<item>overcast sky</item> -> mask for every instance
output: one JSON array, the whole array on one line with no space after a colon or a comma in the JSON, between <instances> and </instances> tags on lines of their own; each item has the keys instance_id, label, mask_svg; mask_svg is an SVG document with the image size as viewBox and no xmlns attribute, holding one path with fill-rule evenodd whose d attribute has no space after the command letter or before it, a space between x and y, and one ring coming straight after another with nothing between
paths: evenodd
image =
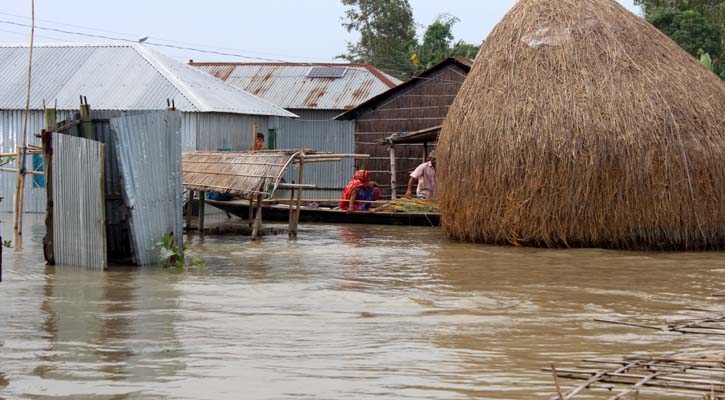
<instances>
[{"instance_id":1,"label":"overcast sky","mask_svg":"<svg viewBox=\"0 0 725 400\"><path fill-rule=\"evenodd\" d=\"M120 1L77 0L36 0L36 26L132 40L148 35L153 42L276 60L314 62L334 61L335 56L345 51L346 41L354 41L355 36L347 33L339 23L345 11L339 0L127 0ZM443 12L459 17L460 21L454 28L455 37L473 43L481 42L495 25L514 4L516 0L410 0L417 24L427 25ZM29 24L30 0L2 0L0 6L0 43L27 43L29 28L8 23ZM180 60L193 59L197 61L255 61L251 59L168 48L158 49ZM37 42L56 43L69 41L86 43L107 42L111 40L88 37L38 29L35 34ZM632 11L639 12L631 0L618 0Z\"/></svg>"}]
</instances>

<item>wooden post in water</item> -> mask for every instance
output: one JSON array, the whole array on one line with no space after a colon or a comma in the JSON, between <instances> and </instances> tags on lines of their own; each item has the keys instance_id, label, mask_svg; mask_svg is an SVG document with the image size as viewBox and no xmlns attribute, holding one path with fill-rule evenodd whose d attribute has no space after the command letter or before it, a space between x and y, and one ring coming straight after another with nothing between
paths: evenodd
<instances>
[{"instance_id":1,"label":"wooden post in water","mask_svg":"<svg viewBox=\"0 0 725 400\"><path fill-rule=\"evenodd\" d=\"M391 177L390 181L391 187L391 199L394 200L397 198L397 175L395 145L390 145L389 149L390 159L390 163Z\"/></svg>"},{"instance_id":2,"label":"wooden post in water","mask_svg":"<svg viewBox=\"0 0 725 400\"><path fill-rule=\"evenodd\" d=\"M263 201L262 194L256 194L256 214L254 220L254 224L252 234L252 240L256 240L260 232L262 224L262 215L263 211L262 209Z\"/></svg>"},{"instance_id":3,"label":"wooden post in water","mask_svg":"<svg viewBox=\"0 0 725 400\"><path fill-rule=\"evenodd\" d=\"M186 223L187 229L190 235L191 231L191 223L193 211L194 190L189 189L187 204L187 219Z\"/></svg>"},{"instance_id":4,"label":"wooden post in water","mask_svg":"<svg viewBox=\"0 0 725 400\"><path fill-rule=\"evenodd\" d=\"M25 173L26 172L25 167L26 163L25 156L27 148L18 146L16 149L16 162L18 173L17 171L15 201L15 218L14 229L18 235L22 235L22 230L24 206Z\"/></svg>"},{"instance_id":5,"label":"wooden post in water","mask_svg":"<svg viewBox=\"0 0 725 400\"><path fill-rule=\"evenodd\" d=\"M299 170L298 183L299 187L297 189L297 194L295 224L295 235L297 235L297 228L299 224L301 207L301 202L303 189L304 175L304 159L305 155L303 151L300 156L299 163Z\"/></svg>"},{"instance_id":6,"label":"wooden post in water","mask_svg":"<svg viewBox=\"0 0 725 400\"><path fill-rule=\"evenodd\" d=\"M205 208L205 198L206 192L201 191L200 193L199 191L199 225L198 229L199 233L203 235L204 231Z\"/></svg>"},{"instance_id":7,"label":"wooden post in water","mask_svg":"<svg viewBox=\"0 0 725 400\"><path fill-rule=\"evenodd\" d=\"M254 215L254 198L255 200L254 194L250 194L248 210L249 210L248 217L248 222L250 229L253 225Z\"/></svg>"},{"instance_id":8,"label":"wooden post in water","mask_svg":"<svg viewBox=\"0 0 725 400\"><path fill-rule=\"evenodd\" d=\"M290 238L297 237L296 214L293 207L293 203L295 199L295 188L292 186L291 190L290 198L288 206L289 210L289 221L288 234ZM292 181L293 186L296 182Z\"/></svg>"},{"instance_id":9,"label":"wooden post in water","mask_svg":"<svg viewBox=\"0 0 725 400\"><path fill-rule=\"evenodd\" d=\"M54 265L54 252L53 237L54 233L53 224L54 213L53 204L53 180L52 157L53 150L52 147L52 135L56 128L56 119L57 117L55 108L45 108L45 122L46 128L42 133L42 138L43 156L45 179L46 195L46 215L45 219L46 233L43 240L44 257L48 265Z\"/></svg>"}]
</instances>

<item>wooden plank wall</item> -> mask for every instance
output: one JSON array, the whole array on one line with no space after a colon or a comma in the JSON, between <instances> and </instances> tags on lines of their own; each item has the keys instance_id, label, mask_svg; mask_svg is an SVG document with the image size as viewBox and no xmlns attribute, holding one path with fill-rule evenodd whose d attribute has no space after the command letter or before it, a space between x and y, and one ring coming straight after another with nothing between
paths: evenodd
<instances>
[{"instance_id":1,"label":"wooden plank wall","mask_svg":"<svg viewBox=\"0 0 725 400\"><path fill-rule=\"evenodd\" d=\"M467 72L457 65L450 64L435 72L422 78L415 84L396 94L391 98L384 101L375 109L364 112L356 119L355 152L359 154L371 154L369 159L356 161L356 168L370 170L372 179L380 184L384 197L390 198L390 164L388 147L378 143L384 138L399 132L411 132L436 126L442 124L454 99L466 77ZM405 192L410 172L423 162L423 145L396 145L397 192L400 196ZM435 144L429 144L429 149L433 148Z\"/></svg>"}]
</instances>

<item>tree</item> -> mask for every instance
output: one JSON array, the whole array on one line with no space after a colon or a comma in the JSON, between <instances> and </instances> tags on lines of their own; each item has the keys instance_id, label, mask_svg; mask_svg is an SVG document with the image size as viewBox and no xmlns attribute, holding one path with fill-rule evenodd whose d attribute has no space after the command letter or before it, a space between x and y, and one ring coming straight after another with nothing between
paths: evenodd
<instances>
[{"instance_id":1,"label":"tree","mask_svg":"<svg viewBox=\"0 0 725 400\"><path fill-rule=\"evenodd\" d=\"M416 47L415 26L412 10L408 0L340 0L347 8L342 21L343 27L349 32L358 32L360 37L357 43L348 43L346 54L337 57L353 62L369 63L401 79L406 79L413 75L416 68L410 58L411 51Z\"/></svg>"},{"instance_id":2,"label":"tree","mask_svg":"<svg viewBox=\"0 0 725 400\"><path fill-rule=\"evenodd\" d=\"M635 4L641 6L647 20L670 37L693 56L699 57L698 53L701 49L712 57L713 72L720 73L721 78L725 78L725 1L721 0L635 0Z\"/></svg>"},{"instance_id":3,"label":"tree","mask_svg":"<svg viewBox=\"0 0 725 400\"><path fill-rule=\"evenodd\" d=\"M453 44L454 38L452 28L455 23L460 22L458 18L449 14L441 14L427 27L423 36L423 40L413 57L418 60L419 69L426 69L445 58L450 57L456 57L475 58L479 48L479 46L467 43L461 40Z\"/></svg>"}]
</instances>

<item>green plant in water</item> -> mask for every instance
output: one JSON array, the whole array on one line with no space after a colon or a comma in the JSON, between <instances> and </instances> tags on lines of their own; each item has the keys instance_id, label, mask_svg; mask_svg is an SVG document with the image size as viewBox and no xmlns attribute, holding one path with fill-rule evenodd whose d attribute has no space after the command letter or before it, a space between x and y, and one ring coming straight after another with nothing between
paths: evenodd
<instances>
[{"instance_id":1,"label":"green plant in water","mask_svg":"<svg viewBox=\"0 0 725 400\"><path fill-rule=\"evenodd\" d=\"M161 241L154 246L154 249L159 249L158 261L160 266L164 268L174 268L178 270L183 270L186 266L186 252L189 247L189 242L184 242L179 248L175 235L172 233L168 233L163 236ZM206 262L201 258L195 258L190 261L189 267L193 269L206 269Z\"/></svg>"}]
</instances>

